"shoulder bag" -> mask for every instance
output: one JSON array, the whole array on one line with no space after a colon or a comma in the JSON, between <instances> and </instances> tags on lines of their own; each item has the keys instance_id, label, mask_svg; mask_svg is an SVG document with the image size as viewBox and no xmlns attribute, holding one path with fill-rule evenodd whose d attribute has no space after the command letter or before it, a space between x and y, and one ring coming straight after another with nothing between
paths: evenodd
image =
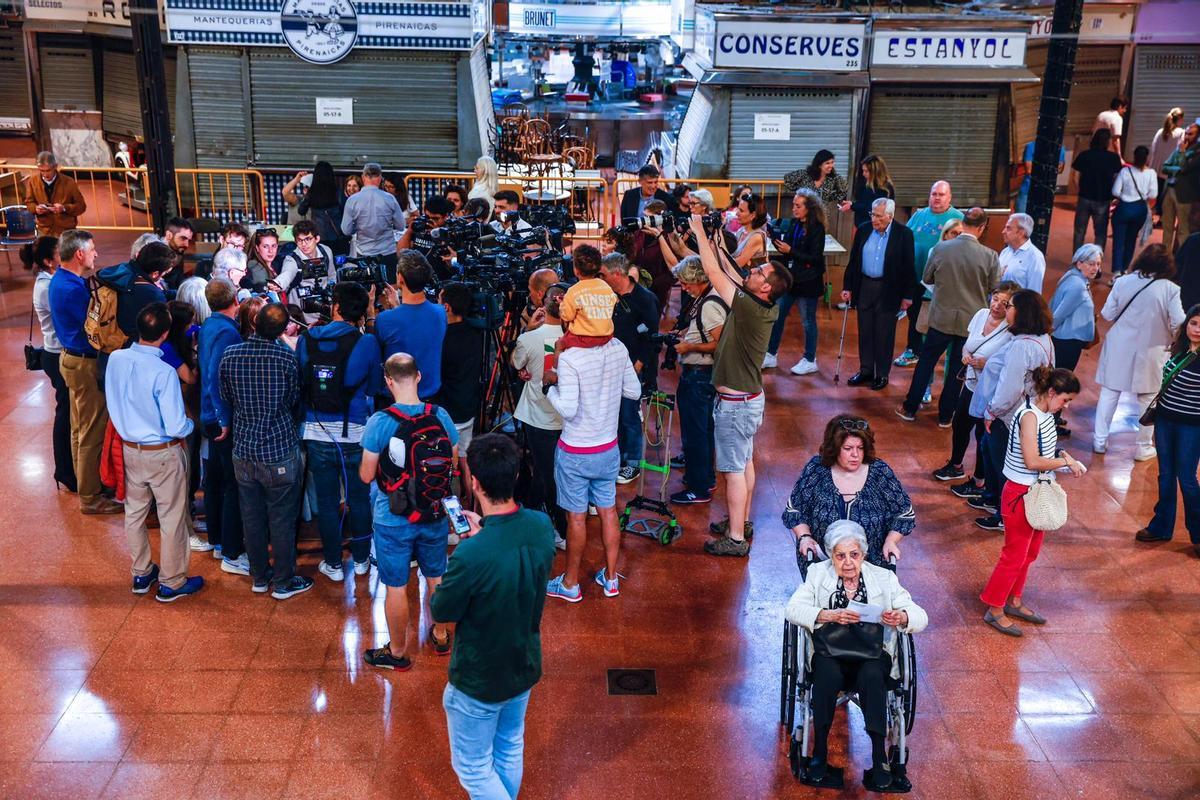
<instances>
[{"instance_id":1,"label":"shoulder bag","mask_svg":"<svg viewBox=\"0 0 1200 800\"><path fill-rule=\"evenodd\" d=\"M42 371L41 356L44 348L38 348L33 345L32 335L33 331L35 310L31 304L31 309L28 340L24 348L25 366L28 371Z\"/></svg>"},{"instance_id":2,"label":"shoulder bag","mask_svg":"<svg viewBox=\"0 0 1200 800\"><path fill-rule=\"evenodd\" d=\"M1155 424L1159 402L1163 394L1179 373L1195 360L1197 354L1193 351L1189 351L1181 360L1167 371L1160 389L1139 418L1139 424L1145 426L1151 426Z\"/></svg>"},{"instance_id":3,"label":"shoulder bag","mask_svg":"<svg viewBox=\"0 0 1200 800\"><path fill-rule=\"evenodd\" d=\"M1133 303L1139 295L1159 279L1157 277L1152 279L1138 290L1130 299L1114 319L1110 328L1115 326L1120 319Z\"/></svg>"},{"instance_id":4,"label":"shoulder bag","mask_svg":"<svg viewBox=\"0 0 1200 800\"><path fill-rule=\"evenodd\" d=\"M1068 511L1067 496L1064 489L1048 473L1039 473L1034 483L1024 496L1025 514L1027 522L1034 530L1047 531L1054 531L1063 527L1067 520ZM1037 444L1039 456L1042 452L1042 439L1040 426L1038 426ZM1019 437L1019 418L1014 420L1015 436ZM1032 406L1026 397L1026 408L1032 410Z\"/></svg>"},{"instance_id":5,"label":"shoulder bag","mask_svg":"<svg viewBox=\"0 0 1200 800\"><path fill-rule=\"evenodd\" d=\"M992 339L1009 329L1007 322L1003 322L990 334L984 339L974 351L963 351L969 357L974 357L974 354L978 352ZM964 362L961 366L957 376L958 381L965 381L968 367Z\"/></svg>"}]
</instances>

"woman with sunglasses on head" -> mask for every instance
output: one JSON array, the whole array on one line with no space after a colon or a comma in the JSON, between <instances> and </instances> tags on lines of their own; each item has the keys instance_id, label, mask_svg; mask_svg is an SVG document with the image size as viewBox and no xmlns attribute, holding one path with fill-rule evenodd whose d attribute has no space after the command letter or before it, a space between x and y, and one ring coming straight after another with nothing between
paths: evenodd
<instances>
[{"instance_id":1,"label":"woman with sunglasses on head","mask_svg":"<svg viewBox=\"0 0 1200 800\"><path fill-rule=\"evenodd\" d=\"M889 556L900 557L899 541L915 529L915 513L911 501L890 466L876 457L874 434L866 419L848 414L840 414L827 423L819 453L806 464L793 489L781 520L795 535L797 562L802 563L809 552L821 555L820 544L832 522L850 519L863 527L868 541L867 562L886 568Z\"/></svg>"},{"instance_id":2,"label":"woman with sunglasses on head","mask_svg":"<svg viewBox=\"0 0 1200 800\"><path fill-rule=\"evenodd\" d=\"M270 290L283 291L277 282L278 268L282 264L279 255L279 239L277 231L273 228L258 228L251 238L246 277L242 282L244 288L250 288L256 291ZM248 282L250 286L244 286Z\"/></svg>"}]
</instances>

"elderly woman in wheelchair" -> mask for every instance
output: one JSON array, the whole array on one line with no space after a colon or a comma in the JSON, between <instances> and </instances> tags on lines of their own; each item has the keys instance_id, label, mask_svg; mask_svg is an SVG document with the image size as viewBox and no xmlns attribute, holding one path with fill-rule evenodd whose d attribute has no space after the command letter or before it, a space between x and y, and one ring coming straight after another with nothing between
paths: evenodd
<instances>
[{"instance_id":1,"label":"elderly woman in wheelchair","mask_svg":"<svg viewBox=\"0 0 1200 800\"><path fill-rule=\"evenodd\" d=\"M796 765L805 783L821 786L840 786L841 770L828 766L827 742L840 692L853 692L857 697L872 746L872 768L864 777L870 789L885 790L893 784L892 761L904 762L903 736L911 729L913 666L910 635L925 629L929 617L900 584L895 572L865 561L869 545L863 529L858 523L841 519L828 526L824 543L831 560L806 564L807 576L786 605L785 619L807 632L800 639L796 698L800 701L802 712L797 725L803 727L803 745L793 757L803 761L807 755L809 714L813 725L813 750L811 759Z\"/></svg>"}]
</instances>

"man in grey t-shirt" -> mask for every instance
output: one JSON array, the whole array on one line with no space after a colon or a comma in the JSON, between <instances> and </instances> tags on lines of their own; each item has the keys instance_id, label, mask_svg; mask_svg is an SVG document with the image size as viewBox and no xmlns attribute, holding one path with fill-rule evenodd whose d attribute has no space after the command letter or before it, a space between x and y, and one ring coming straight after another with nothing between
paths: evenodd
<instances>
[{"instance_id":1,"label":"man in grey t-shirt","mask_svg":"<svg viewBox=\"0 0 1200 800\"><path fill-rule=\"evenodd\" d=\"M379 188L382 182L382 169L378 163L370 162L364 165L362 176L362 189L347 199L341 224L342 231L347 236L357 235L356 253L360 256L378 257L388 266L390 279L394 282L397 259L397 249L396 242L405 227L405 215L395 197Z\"/></svg>"}]
</instances>

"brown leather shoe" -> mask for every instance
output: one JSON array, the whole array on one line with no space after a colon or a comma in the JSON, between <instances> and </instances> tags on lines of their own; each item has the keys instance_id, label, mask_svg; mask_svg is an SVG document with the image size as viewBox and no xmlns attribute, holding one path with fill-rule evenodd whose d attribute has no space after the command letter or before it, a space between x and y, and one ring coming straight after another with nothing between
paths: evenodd
<instances>
[{"instance_id":1,"label":"brown leather shoe","mask_svg":"<svg viewBox=\"0 0 1200 800\"><path fill-rule=\"evenodd\" d=\"M1153 535L1147 528L1143 528L1135 534L1135 540L1139 542L1148 543L1170 541L1167 539Z\"/></svg>"},{"instance_id":2,"label":"brown leather shoe","mask_svg":"<svg viewBox=\"0 0 1200 800\"><path fill-rule=\"evenodd\" d=\"M119 514L124 512L124 507L121 503L105 498L100 499L88 504L81 505L80 512L85 515L100 515Z\"/></svg>"}]
</instances>

